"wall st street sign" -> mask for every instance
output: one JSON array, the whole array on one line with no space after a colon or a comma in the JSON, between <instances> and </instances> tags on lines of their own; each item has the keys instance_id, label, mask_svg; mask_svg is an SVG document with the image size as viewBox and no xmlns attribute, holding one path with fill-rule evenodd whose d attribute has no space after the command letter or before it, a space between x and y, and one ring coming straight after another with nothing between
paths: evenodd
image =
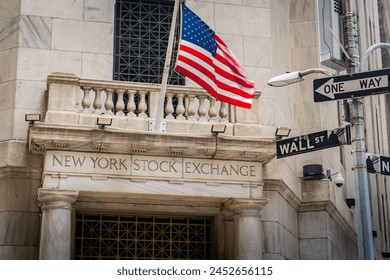
<instances>
[{"instance_id":1,"label":"wall st street sign","mask_svg":"<svg viewBox=\"0 0 390 280\"><path fill-rule=\"evenodd\" d=\"M390 91L390 68L385 69L345 75L323 78L314 80L313 84L314 94L314 101L319 102L344 99L380 94L389 93Z\"/></svg>"},{"instance_id":2,"label":"wall st street sign","mask_svg":"<svg viewBox=\"0 0 390 280\"><path fill-rule=\"evenodd\" d=\"M370 173L378 173L382 175L385 175L390 176L390 157L369 153L367 153L366 156L367 172Z\"/></svg>"},{"instance_id":3,"label":"wall st street sign","mask_svg":"<svg viewBox=\"0 0 390 280\"><path fill-rule=\"evenodd\" d=\"M277 158L282 158L310 152L329 148L336 147L342 145L351 143L350 132L350 126L338 128L331 130L326 130L309 134L299 136L281 140L276 141L277 154Z\"/></svg>"}]
</instances>

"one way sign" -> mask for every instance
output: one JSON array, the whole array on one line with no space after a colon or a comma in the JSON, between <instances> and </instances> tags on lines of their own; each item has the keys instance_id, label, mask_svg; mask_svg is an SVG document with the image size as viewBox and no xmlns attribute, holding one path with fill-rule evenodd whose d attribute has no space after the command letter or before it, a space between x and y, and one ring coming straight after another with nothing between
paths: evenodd
<instances>
[{"instance_id":1,"label":"one way sign","mask_svg":"<svg viewBox=\"0 0 390 280\"><path fill-rule=\"evenodd\" d=\"M315 79L313 83L314 93L314 101L319 102L344 99L378 94L389 93L390 89L389 80L390 82L390 68L367 72L357 73L339 76L317 79Z\"/></svg>"}]
</instances>

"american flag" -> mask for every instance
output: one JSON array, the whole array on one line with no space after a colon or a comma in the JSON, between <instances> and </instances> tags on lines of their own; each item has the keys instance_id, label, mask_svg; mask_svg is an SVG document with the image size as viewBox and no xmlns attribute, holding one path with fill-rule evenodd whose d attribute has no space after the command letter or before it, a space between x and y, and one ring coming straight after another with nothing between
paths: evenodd
<instances>
[{"instance_id":1,"label":"american flag","mask_svg":"<svg viewBox=\"0 0 390 280\"><path fill-rule=\"evenodd\" d=\"M240 64L223 40L205 23L199 17L182 3L181 32L181 38L175 70L193 81L209 92L212 96L221 101L245 108L251 108L254 95L254 82L248 79L245 75Z\"/></svg>"}]
</instances>

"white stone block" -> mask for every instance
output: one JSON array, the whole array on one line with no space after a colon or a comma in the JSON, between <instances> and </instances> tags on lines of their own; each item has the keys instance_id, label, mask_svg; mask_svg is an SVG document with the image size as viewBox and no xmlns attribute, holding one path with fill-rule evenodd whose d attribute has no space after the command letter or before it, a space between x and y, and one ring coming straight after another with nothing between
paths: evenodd
<instances>
[{"instance_id":1,"label":"white stone block","mask_svg":"<svg viewBox=\"0 0 390 280\"><path fill-rule=\"evenodd\" d=\"M259 7L266 8L270 8L270 0L243 0L243 5L246 6Z\"/></svg>"},{"instance_id":2,"label":"white stone block","mask_svg":"<svg viewBox=\"0 0 390 280\"><path fill-rule=\"evenodd\" d=\"M266 38L254 36L244 36L244 57L243 64L249 66L255 66L271 68L272 66L272 56L268 54L272 53L272 38Z\"/></svg>"},{"instance_id":3,"label":"white stone block","mask_svg":"<svg viewBox=\"0 0 390 280\"><path fill-rule=\"evenodd\" d=\"M17 47L19 39L19 21L20 23L19 17L15 17L11 18L8 18L4 20L0 20L0 50L6 50L12 48Z\"/></svg>"},{"instance_id":4,"label":"white stone block","mask_svg":"<svg viewBox=\"0 0 390 280\"><path fill-rule=\"evenodd\" d=\"M88 52L104 54L113 54L113 24L109 23L90 22L73 20L53 19L52 34L52 49L69 51Z\"/></svg>"},{"instance_id":5,"label":"white stone block","mask_svg":"<svg viewBox=\"0 0 390 280\"><path fill-rule=\"evenodd\" d=\"M316 27L316 22L314 21L304 21L306 22L292 23L291 26L291 41L290 43L292 48L299 48L306 47L317 46Z\"/></svg>"},{"instance_id":6,"label":"white stone block","mask_svg":"<svg viewBox=\"0 0 390 280\"><path fill-rule=\"evenodd\" d=\"M113 57L110 53L109 55L105 54L83 53L82 58L82 72L81 76L84 78L88 78L100 80L113 80Z\"/></svg>"},{"instance_id":7,"label":"white stone block","mask_svg":"<svg viewBox=\"0 0 390 280\"><path fill-rule=\"evenodd\" d=\"M4 110L0 111L0 117L2 128L2 130L0 136L0 141L11 139L12 139L13 129L14 124L13 123L13 110L11 109L7 109L9 110Z\"/></svg>"},{"instance_id":8,"label":"white stone block","mask_svg":"<svg viewBox=\"0 0 390 280\"><path fill-rule=\"evenodd\" d=\"M39 48L48 49L50 48L51 38L51 19L42 17L32 16L28 16L22 15L20 18L20 34L19 38L21 47Z\"/></svg>"},{"instance_id":9,"label":"white stone block","mask_svg":"<svg viewBox=\"0 0 390 280\"><path fill-rule=\"evenodd\" d=\"M18 55L18 50L15 48L11 49L5 50L4 51L0 51L0 59L2 67L0 67L0 81L3 82L14 80L16 77L17 67L17 63L16 63ZM8 65L5 68L4 65Z\"/></svg>"},{"instance_id":10,"label":"white stone block","mask_svg":"<svg viewBox=\"0 0 390 280\"><path fill-rule=\"evenodd\" d=\"M327 213L324 211L317 211L315 212L303 212L299 213L299 237L302 239L326 238L327 238Z\"/></svg>"},{"instance_id":11,"label":"white stone block","mask_svg":"<svg viewBox=\"0 0 390 280\"><path fill-rule=\"evenodd\" d=\"M4 0L0 1L0 21L19 15L20 8L21 4L21 1L9 0ZM1 27L0 29L1 31Z\"/></svg>"},{"instance_id":12,"label":"white stone block","mask_svg":"<svg viewBox=\"0 0 390 280\"><path fill-rule=\"evenodd\" d=\"M262 8L247 7L231 5L216 4L215 9L216 18L215 23L216 21L215 31L220 34L228 34L247 35L267 37L271 37L270 29L271 25L270 10Z\"/></svg>"},{"instance_id":13,"label":"white stone block","mask_svg":"<svg viewBox=\"0 0 390 280\"><path fill-rule=\"evenodd\" d=\"M12 108L14 108L15 104L15 99L13 95L14 95L15 89L15 81L8 81L10 82L0 83L0 111L5 110Z\"/></svg>"},{"instance_id":14,"label":"white stone block","mask_svg":"<svg viewBox=\"0 0 390 280\"><path fill-rule=\"evenodd\" d=\"M74 73L79 77L81 73L81 53L66 51L62 51L28 48L20 48L18 54L18 79L41 81L46 81L47 75L53 72L61 72Z\"/></svg>"},{"instance_id":15,"label":"white stone block","mask_svg":"<svg viewBox=\"0 0 390 280\"><path fill-rule=\"evenodd\" d=\"M30 112L40 112L43 116L44 112L47 100L46 99L47 97L45 93L46 87L46 82L41 81L43 82L20 80L16 80L16 95L17 97L15 101L15 108L24 109Z\"/></svg>"},{"instance_id":16,"label":"white stone block","mask_svg":"<svg viewBox=\"0 0 390 280\"><path fill-rule=\"evenodd\" d=\"M41 0L37 1L22 1L21 10L21 14L30 15L42 16L47 17L69 19L77 19L82 20L84 11L84 0Z\"/></svg>"},{"instance_id":17,"label":"white stone block","mask_svg":"<svg viewBox=\"0 0 390 280\"><path fill-rule=\"evenodd\" d=\"M115 0L85 0L84 16L84 20L101 22L112 23L114 22L114 15Z\"/></svg>"}]
</instances>

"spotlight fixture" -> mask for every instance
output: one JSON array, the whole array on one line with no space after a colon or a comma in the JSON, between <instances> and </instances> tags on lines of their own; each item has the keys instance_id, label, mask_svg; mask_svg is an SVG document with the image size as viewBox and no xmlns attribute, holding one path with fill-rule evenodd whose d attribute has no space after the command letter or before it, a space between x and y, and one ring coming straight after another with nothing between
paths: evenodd
<instances>
[{"instance_id":1,"label":"spotlight fixture","mask_svg":"<svg viewBox=\"0 0 390 280\"><path fill-rule=\"evenodd\" d=\"M213 136L218 136L219 133L225 133L227 125L223 123L215 123L217 124L213 124L211 128L211 132Z\"/></svg>"},{"instance_id":2,"label":"spotlight fixture","mask_svg":"<svg viewBox=\"0 0 390 280\"><path fill-rule=\"evenodd\" d=\"M97 118L97 124L100 129L104 129L107 126L111 126L112 124L112 118L111 116L99 115Z\"/></svg>"},{"instance_id":3,"label":"spotlight fixture","mask_svg":"<svg viewBox=\"0 0 390 280\"><path fill-rule=\"evenodd\" d=\"M41 114L39 113L28 113L28 111L25 115L25 120L27 123L28 121L30 125L33 125L35 121L38 121L38 123L41 119Z\"/></svg>"},{"instance_id":4,"label":"spotlight fixture","mask_svg":"<svg viewBox=\"0 0 390 280\"><path fill-rule=\"evenodd\" d=\"M279 140L283 138L284 137L288 137L291 131L291 128L285 127L277 127L276 131L275 132L275 136L277 140Z\"/></svg>"}]
</instances>

